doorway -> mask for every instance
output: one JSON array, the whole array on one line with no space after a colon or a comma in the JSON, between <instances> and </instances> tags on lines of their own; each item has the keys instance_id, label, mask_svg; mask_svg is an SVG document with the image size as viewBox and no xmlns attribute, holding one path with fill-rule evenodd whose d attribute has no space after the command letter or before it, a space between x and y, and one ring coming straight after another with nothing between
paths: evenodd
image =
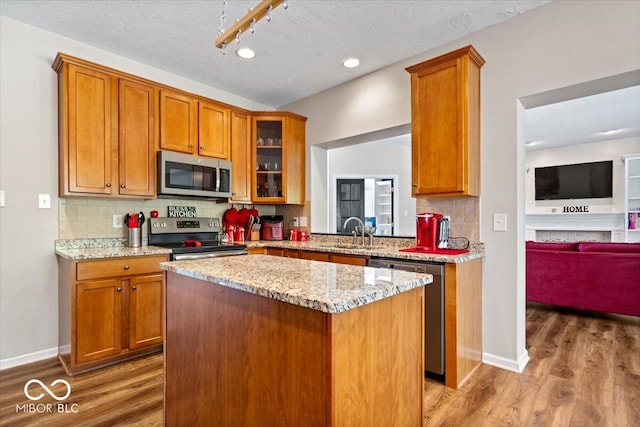
<instances>
[{"instance_id":1,"label":"doorway","mask_svg":"<svg viewBox=\"0 0 640 427\"><path fill-rule=\"evenodd\" d=\"M373 234L381 236L393 236L395 229L394 224L396 205L394 194L395 178L385 177L380 178L360 177L356 178L336 178L336 224L336 233L351 234L355 229L357 222L351 222L343 229L344 222L350 217L360 218L366 226L373 227Z\"/></svg>"}]
</instances>

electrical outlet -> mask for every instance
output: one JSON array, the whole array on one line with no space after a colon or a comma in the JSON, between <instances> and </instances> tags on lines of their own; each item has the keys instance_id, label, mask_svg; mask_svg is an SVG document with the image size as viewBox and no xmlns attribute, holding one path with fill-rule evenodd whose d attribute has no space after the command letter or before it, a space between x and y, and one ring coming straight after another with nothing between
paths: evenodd
<instances>
[{"instance_id":1,"label":"electrical outlet","mask_svg":"<svg viewBox=\"0 0 640 427\"><path fill-rule=\"evenodd\" d=\"M495 213L494 215L493 213L493 231L499 231L506 232L507 230L507 214L499 214Z\"/></svg>"},{"instance_id":2,"label":"electrical outlet","mask_svg":"<svg viewBox=\"0 0 640 427\"><path fill-rule=\"evenodd\" d=\"M5 207L5 192L4 190L0 190L0 207Z\"/></svg>"},{"instance_id":3,"label":"electrical outlet","mask_svg":"<svg viewBox=\"0 0 640 427\"><path fill-rule=\"evenodd\" d=\"M123 215L119 214L114 214L113 217L113 228L122 228L123 226Z\"/></svg>"},{"instance_id":4,"label":"electrical outlet","mask_svg":"<svg viewBox=\"0 0 640 427\"><path fill-rule=\"evenodd\" d=\"M298 222L300 227L307 227L307 217L305 216L300 216Z\"/></svg>"},{"instance_id":5,"label":"electrical outlet","mask_svg":"<svg viewBox=\"0 0 640 427\"><path fill-rule=\"evenodd\" d=\"M40 193L42 194L38 194L38 207L41 209L50 209L51 205L50 194L44 194Z\"/></svg>"},{"instance_id":6,"label":"electrical outlet","mask_svg":"<svg viewBox=\"0 0 640 427\"><path fill-rule=\"evenodd\" d=\"M293 227L298 227L299 225L299 217L294 217L293 220Z\"/></svg>"}]
</instances>

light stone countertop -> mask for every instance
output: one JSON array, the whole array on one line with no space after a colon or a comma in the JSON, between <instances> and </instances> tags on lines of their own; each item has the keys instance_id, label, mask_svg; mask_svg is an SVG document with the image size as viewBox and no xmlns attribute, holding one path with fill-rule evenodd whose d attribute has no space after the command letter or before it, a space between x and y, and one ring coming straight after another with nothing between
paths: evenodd
<instances>
[{"instance_id":1,"label":"light stone countertop","mask_svg":"<svg viewBox=\"0 0 640 427\"><path fill-rule=\"evenodd\" d=\"M139 256L158 255L167 255L171 253L171 249L153 246L148 246L144 245L136 248L125 246L126 239L114 239L107 238L103 239L84 239L62 240L56 240L55 245L55 251L56 255L72 260L93 260L113 258Z\"/></svg>"},{"instance_id":2,"label":"light stone countertop","mask_svg":"<svg viewBox=\"0 0 640 427\"><path fill-rule=\"evenodd\" d=\"M434 279L431 275L395 270L356 266L291 258L284 258L265 255L251 255L198 260L165 262L160 264L161 268L168 271L250 293L328 313L339 313L431 283Z\"/></svg>"},{"instance_id":3,"label":"light stone countertop","mask_svg":"<svg viewBox=\"0 0 640 427\"><path fill-rule=\"evenodd\" d=\"M485 253L484 245L479 242L471 242L469 253L458 255L426 254L422 253L400 252L399 248L415 246L414 239L384 238L376 238L373 248L352 244L351 236L319 235L314 234L309 241L304 242L283 240L283 241L245 241L248 248L263 247L269 247L345 254L375 257L391 258L403 260L424 261L448 263L460 263L483 257ZM126 247L126 239L114 239L110 238L98 239L87 239L55 240L55 254L68 259L77 260L104 259L109 258L166 254L171 254L171 249L154 246L143 246L136 248Z\"/></svg>"},{"instance_id":4,"label":"light stone countertop","mask_svg":"<svg viewBox=\"0 0 640 427\"><path fill-rule=\"evenodd\" d=\"M401 248L412 247L416 245L414 239L404 239L376 238L373 247L363 246L361 244L353 245L351 237L327 235L313 235L309 241L248 241L244 242L248 248L257 247L269 247L345 254L375 257L392 258L402 260L437 262L446 263L461 263L484 257L485 253L484 244L480 242L470 242L469 252L457 255L419 253L398 251Z\"/></svg>"}]
</instances>

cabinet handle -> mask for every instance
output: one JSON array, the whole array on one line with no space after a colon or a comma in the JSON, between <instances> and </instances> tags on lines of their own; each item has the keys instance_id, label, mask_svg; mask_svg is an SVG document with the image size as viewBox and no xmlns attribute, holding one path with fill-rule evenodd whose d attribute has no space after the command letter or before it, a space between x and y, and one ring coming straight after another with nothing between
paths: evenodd
<instances>
[{"instance_id":1,"label":"cabinet handle","mask_svg":"<svg viewBox=\"0 0 640 427\"><path fill-rule=\"evenodd\" d=\"M204 150L204 146L201 145L199 148L200 150Z\"/></svg>"},{"instance_id":2,"label":"cabinet handle","mask_svg":"<svg viewBox=\"0 0 640 427\"><path fill-rule=\"evenodd\" d=\"M413 183L412 186L414 187L418 187L418 184L417 183Z\"/></svg>"},{"instance_id":3,"label":"cabinet handle","mask_svg":"<svg viewBox=\"0 0 640 427\"><path fill-rule=\"evenodd\" d=\"M133 287L132 285L132 290L134 290L134 292L137 288L138 287L134 285Z\"/></svg>"},{"instance_id":4,"label":"cabinet handle","mask_svg":"<svg viewBox=\"0 0 640 427\"><path fill-rule=\"evenodd\" d=\"M121 292L122 290L122 288L118 287L117 290L117 292Z\"/></svg>"},{"instance_id":5,"label":"cabinet handle","mask_svg":"<svg viewBox=\"0 0 640 427\"><path fill-rule=\"evenodd\" d=\"M125 265L124 268L125 270L129 270L130 267L127 265Z\"/></svg>"},{"instance_id":6,"label":"cabinet handle","mask_svg":"<svg viewBox=\"0 0 640 427\"><path fill-rule=\"evenodd\" d=\"M125 188L125 184L121 184L120 186L121 188Z\"/></svg>"},{"instance_id":7,"label":"cabinet handle","mask_svg":"<svg viewBox=\"0 0 640 427\"><path fill-rule=\"evenodd\" d=\"M111 185L112 184L108 183L107 182L106 187L110 188L108 187L111 187Z\"/></svg>"},{"instance_id":8,"label":"cabinet handle","mask_svg":"<svg viewBox=\"0 0 640 427\"><path fill-rule=\"evenodd\" d=\"M188 145L189 149L193 149L193 144L190 144Z\"/></svg>"}]
</instances>

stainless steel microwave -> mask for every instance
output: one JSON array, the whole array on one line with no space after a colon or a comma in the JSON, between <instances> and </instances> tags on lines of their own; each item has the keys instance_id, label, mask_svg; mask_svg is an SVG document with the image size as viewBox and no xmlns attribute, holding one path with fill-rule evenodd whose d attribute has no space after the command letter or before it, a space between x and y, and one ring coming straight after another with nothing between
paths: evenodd
<instances>
[{"instance_id":1,"label":"stainless steel microwave","mask_svg":"<svg viewBox=\"0 0 640 427\"><path fill-rule=\"evenodd\" d=\"M231 182L232 166L231 162L225 160L179 153L164 150L160 150L157 155L158 169L158 196L181 196L215 198L231 198Z\"/></svg>"}]
</instances>

